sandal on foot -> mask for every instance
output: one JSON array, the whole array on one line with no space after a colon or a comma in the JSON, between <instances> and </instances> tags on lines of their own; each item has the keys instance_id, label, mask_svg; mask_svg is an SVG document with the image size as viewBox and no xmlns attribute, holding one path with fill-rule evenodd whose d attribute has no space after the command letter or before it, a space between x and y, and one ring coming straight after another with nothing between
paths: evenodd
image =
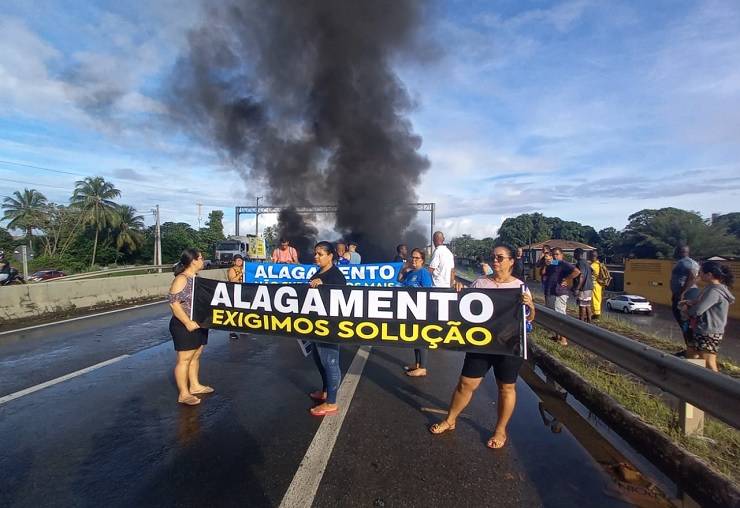
<instances>
[{"instance_id":1,"label":"sandal on foot","mask_svg":"<svg viewBox=\"0 0 740 508\"><path fill-rule=\"evenodd\" d=\"M314 400L318 402L325 402L327 397L324 394L324 392L318 390L313 392L309 393L309 397Z\"/></svg>"},{"instance_id":2,"label":"sandal on foot","mask_svg":"<svg viewBox=\"0 0 740 508\"><path fill-rule=\"evenodd\" d=\"M404 365L403 368L403 370L407 372L412 371L418 368L414 365Z\"/></svg>"},{"instance_id":3,"label":"sandal on foot","mask_svg":"<svg viewBox=\"0 0 740 508\"><path fill-rule=\"evenodd\" d=\"M410 377L422 377L427 375L427 369L425 368L415 368L417 369L406 371L406 375Z\"/></svg>"},{"instance_id":4,"label":"sandal on foot","mask_svg":"<svg viewBox=\"0 0 740 508\"><path fill-rule=\"evenodd\" d=\"M504 437L503 440L499 439L496 439L496 438L492 436L487 442L486 446L491 449L500 449L504 447L508 437Z\"/></svg>"},{"instance_id":5,"label":"sandal on foot","mask_svg":"<svg viewBox=\"0 0 740 508\"><path fill-rule=\"evenodd\" d=\"M429 427L429 431L433 434L437 435L442 434L448 431L455 431L456 426L451 424L446 420L442 421L434 424Z\"/></svg>"},{"instance_id":6,"label":"sandal on foot","mask_svg":"<svg viewBox=\"0 0 740 508\"><path fill-rule=\"evenodd\" d=\"M309 410L312 415L320 417L332 415L336 414L338 411L338 407L336 408L331 409L327 408L322 409L318 409L318 405L317 407L312 408Z\"/></svg>"},{"instance_id":7,"label":"sandal on foot","mask_svg":"<svg viewBox=\"0 0 740 508\"><path fill-rule=\"evenodd\" d=\"M203 386L199 390L195 390L195 391L191 390L190 393L194 395L199 394L205 394L212 393L216 390L215 389L209 386Z\"/></svg>"},{"instance_id":8,"label":"sandal on foot","mask_svg":"<svg viewBox=\"0 0 740 508\"><path fill-rule=\"evenodd\" d=\"M197 405L201 403L201 399L192 395L188 396L190 397L182 398L178 398L178 403L191 406Z\"/></svg>"}]
</instances>

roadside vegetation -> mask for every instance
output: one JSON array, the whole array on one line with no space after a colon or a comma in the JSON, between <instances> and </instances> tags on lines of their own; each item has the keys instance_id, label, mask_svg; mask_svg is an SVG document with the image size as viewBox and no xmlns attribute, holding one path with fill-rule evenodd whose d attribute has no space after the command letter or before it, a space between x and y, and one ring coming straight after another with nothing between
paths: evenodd
<instances>
[{"instance_id":1,"label":"roadside vegetation","mask_svg":"<svg viewBox=\"0 0 740 508\"><path fill-rule=\"evenodd\" d=\"M153 264L155 235L154 226L145 227L143 213L148 215L150 211L141 212L119 201L121 193L114 184L101 177L88 177L76 183L67 203L52 203L37 189L25 189L4 197L1 206L6 229L0 227L0 248L10 255L21 244L30 245L35 256L28 261L30 272L46 269L61 270L68 274L94 271L106 266ZM205 252L211 252L215 243L223 239L223 210L214 210L209 213L205 226L196 230L186 223L165 222L161 224L162 258L164 265L176 262L184 248L196 247ZM19 238L14 238L7 230L17 230L25 233Z\"/></svg>"},{"instance_id":2,"label":"roadside vegetation","mask_svg":"<svg viewBox=\"0 0 740 508\"><path fill-rule=\"evenodd\" d=\"M636 377L622 371L612 364L572 343L566 347L561 346L548 338L550 333L538 327L533 334L534 342L559 361L576 372L597 389L611 396L621 405L636 415L645 422L656 427L679 446L703 459L717 471L726 475L736 484L740 485L740 431L706 415L703 437L686 437L677 429L678 411L658 395L654 393Z\"/></svg>"}]
</instances>

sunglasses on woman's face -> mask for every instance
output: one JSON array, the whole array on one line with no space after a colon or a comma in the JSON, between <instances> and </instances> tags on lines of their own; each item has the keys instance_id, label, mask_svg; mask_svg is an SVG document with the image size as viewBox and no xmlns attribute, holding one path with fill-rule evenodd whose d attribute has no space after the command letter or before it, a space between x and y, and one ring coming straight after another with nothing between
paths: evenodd
<instances>
[{"instance_id":1,"label":"sunglasses on woman's face","mask_svg":"<svg viewBox=\"0 0 740 508\"><path fill-rule=\"evenodd\" d=\"M500 263L504 261L506 259L512 259L508 256L500 255L500 254L498 255L494 255L493 258L494 260L499 262Z\"/></svg>"}]
</instances>

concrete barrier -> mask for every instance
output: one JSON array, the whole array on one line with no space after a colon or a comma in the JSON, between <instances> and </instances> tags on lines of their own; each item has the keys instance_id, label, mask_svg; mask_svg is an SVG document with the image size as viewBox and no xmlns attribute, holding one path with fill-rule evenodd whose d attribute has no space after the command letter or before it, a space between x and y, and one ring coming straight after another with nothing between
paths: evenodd
<instances>
[{"instance_id":1,"label":"concrete barrier","mask_svg":"<svg viewBox=\"0 0 740 508\"><path fill-rule=\"evenodd\" d=\"M150 274L65 281L53 281L0 287L0 325L16 320L55 314L67 314L73 311L102 307L106 307L166 297L173 278L173 273ZM201 271L199 275L205 278L222 280L226 280L226 269Z\"/></svg>"}]
</instances>

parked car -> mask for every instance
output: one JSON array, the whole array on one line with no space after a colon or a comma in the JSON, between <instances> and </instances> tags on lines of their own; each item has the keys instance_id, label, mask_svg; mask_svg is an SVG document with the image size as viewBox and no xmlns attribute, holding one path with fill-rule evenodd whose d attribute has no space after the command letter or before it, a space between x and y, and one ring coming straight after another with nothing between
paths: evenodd
<instances>
[{"instance_id":1,"label":"parked car","mask_svg":"<svg viewBox=\"0 0 740 508\"><path fill-rule=\"evenodd\" d=\"M640 312L650 314L652 313L652 307L650 302L646 298L636 295L621 295L608 299L606 303L607 309L615 311L620 311L624 313L633 313Z\"/></svg>"},{"instance_id":2,"label":"parked car","mask_svg":"<svg viewBox=\"0 0 740 508\"><path fill-rule=\"evenodd\" d=\"M41 270L43 271L38 271L32 274L28 279L29 282L38 282L57 278L67 276L64 272L57 270Z\"/></svg>"}]
</instances>

